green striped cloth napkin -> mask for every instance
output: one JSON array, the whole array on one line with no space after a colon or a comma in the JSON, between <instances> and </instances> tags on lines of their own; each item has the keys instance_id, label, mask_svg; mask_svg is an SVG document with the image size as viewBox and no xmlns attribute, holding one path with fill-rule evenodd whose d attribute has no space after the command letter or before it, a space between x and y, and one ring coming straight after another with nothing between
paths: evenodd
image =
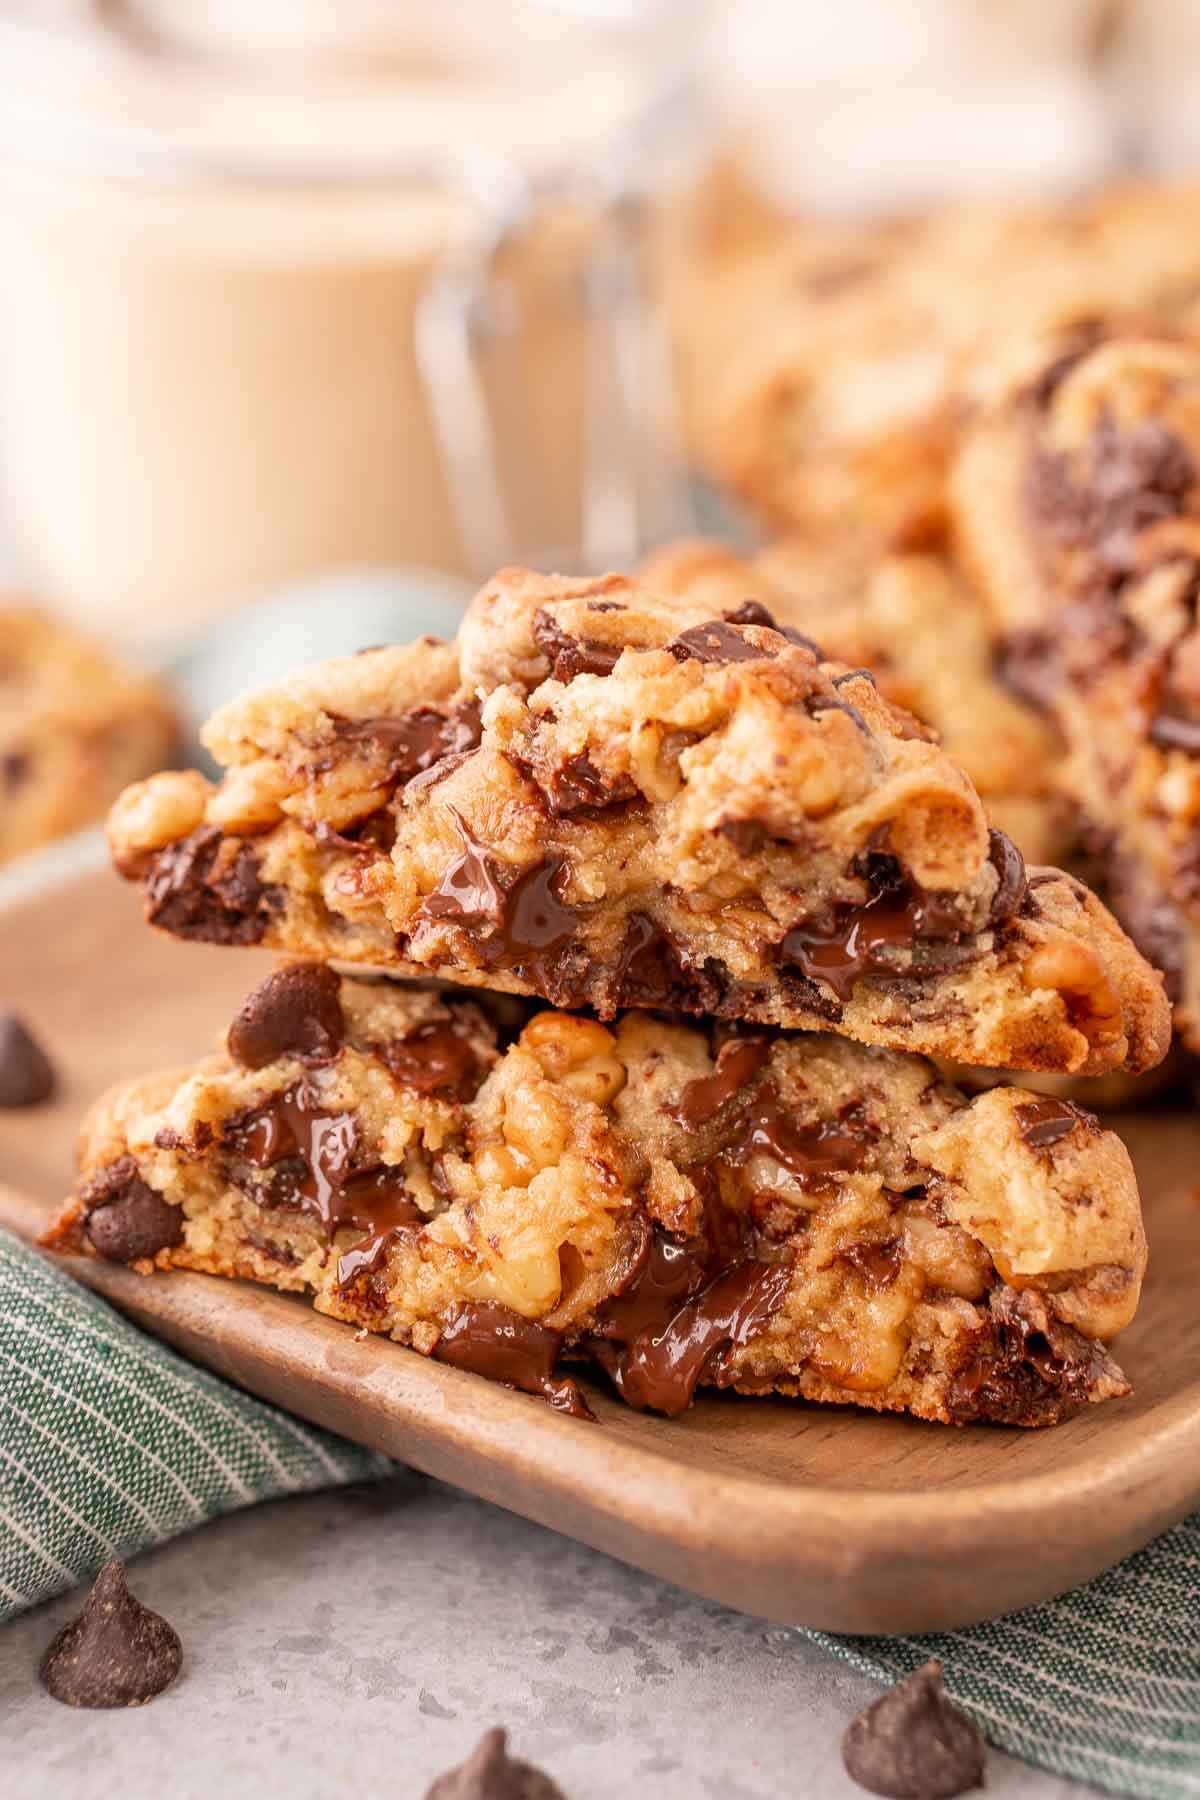
<instances>
[{"instance_id":1,"label":"green striped cloth napkin","mask_svg":"<svg viewBox=\"0 0 1200 1800\"><path fill-rule=\"evenodd\" d=\"M385 1475L389 1460L333 1438L243 1394L136 1330L104 1302L0 1229L0 1620L84 1580L113 1554L125 1558L224 1512L264 1499ZM1158 1800L1200 1793L1200 1514L1089 1585L1044 1606L969 1630L919 1638L849 1639L807 1633L865 1671L888 1681L935 1655L943 1662L947 1687L998 1747L1059 1773Z\"/></svg>"}]
</instances>

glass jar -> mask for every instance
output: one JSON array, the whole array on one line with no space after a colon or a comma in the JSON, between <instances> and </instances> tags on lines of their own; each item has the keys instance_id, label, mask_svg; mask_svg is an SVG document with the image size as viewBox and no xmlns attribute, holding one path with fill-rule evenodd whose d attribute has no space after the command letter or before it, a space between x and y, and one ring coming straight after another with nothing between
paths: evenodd
<instances>
[{"instance_id":1,"label":"glass jar","mask_svg":"<svg viewBox=\"0 0 1200 1800\"><path fill-rule=\"evenodd\" d=\"M477 575L540 546L567 546L608 562L632 554L680 493L665 383L645 293L642 218L680 166L689 79L678 58L677 5L611 7L445 0L431 29L426 8L309 1L305 7L76 4L32 24L16 0L0 0L0 52L6 76L0 110L0 451L6 536L31 584L69 612L145 641L288 577L350 566L420 564Z\"/></svg>"}]
</instances>

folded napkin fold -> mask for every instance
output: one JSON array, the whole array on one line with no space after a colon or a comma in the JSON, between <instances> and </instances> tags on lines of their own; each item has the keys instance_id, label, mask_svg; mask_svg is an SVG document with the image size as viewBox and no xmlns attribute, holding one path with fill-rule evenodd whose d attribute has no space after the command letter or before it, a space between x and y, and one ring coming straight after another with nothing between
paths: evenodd
<instances>
[{"instance_id":1,"label":"folded napkin fold","mask_svg":"<svg viewBox=\"0 0 1200 1800\"><path fill-rule=\"evenodd\" d=\"M125 1559L218 1515L259 1501L390 1474L394 1464L245 1395L137 1330L99 1298L0 1229L0 1621L89 1577L112 1555ZM1199 1513L1097 1580L1055 1601L972 1629L913 1638L837 1638L813 1631L805 1634L886 1682L936 1655L943 1663L947 1688L997 1746L1055 1772L1157 1800L1200 1794L1200 1520Z\"/></svg>"}]
</instances>

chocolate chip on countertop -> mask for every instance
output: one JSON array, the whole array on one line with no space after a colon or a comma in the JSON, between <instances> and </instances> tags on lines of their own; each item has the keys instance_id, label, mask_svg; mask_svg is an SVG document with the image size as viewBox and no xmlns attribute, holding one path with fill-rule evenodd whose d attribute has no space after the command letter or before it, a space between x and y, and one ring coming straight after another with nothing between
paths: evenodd
<instances>
[{"instance_id":1,"label":"chocolate chip on countertop","mask_svg":"<svg viewBox=\"0 0 1200 1800\"><path fill-rule=\"evenodd\" d=\"M79 1616L64 1627L51 1642L40 1667L41 1681L53 1698L79 1708L113 1708L145 1704L177 1679L183 1658L179 1635L162 1617L143 1606L128 1590L122 1563L113 1559L102 1568Z\"/></svg>"},{"instance_id":2,"label":"chocolate chip on countertop","mask_svg":"<svg viewBox=\"0 0 1200 1800\"><path fill-rule=\"evenodd\" d=\"M113 1198L97 1206L88 1214L85 1233L99 1254L109 1261L129 1263L156 1255L159 1250L177 1244L183 1236L183 1216L180 1208L171 1205L136 1175L131 1175Z\"/></svg>"},{"instance_id":3,"label":"chocolate chip on countertop","mask_svg":"<svg viewBox=\"0 0 1200 1800\"><path fill-rule=\"evenodd\" d=\"M506 1730L496 1727L487 1733L465 1763L437 1778L427 1792L425 1800L565 1800L562 1790L546 1775L529 1764L509 1757L506 1747Z\"/></svg>"},{"instance_id":4,"label":"chocolate chip on countertop","mask_svg":"<svg viewBox=\"0 0 1200 1800\"><path fill-rule=\"evenodd\" d=\"M869 1791L898 1800L947 1800L983 1784L985 1745L976 1725L950 1703L942 1684L940 1663L931 1659L851 1721L843 1740L843 1762L852 1779Z\"/></svg>"},{"instance_id":5,"label":"chocolate chip on countertop","mask_svg":"<svg viewBox=\"0 0 1200 1800\"><path fill-rule=\"evenodd\" d=\"M39 1104L50 1098L56 1085L54 1066L17 1014L9 1012L0 1015L0 1107L17 1108Z\"/></svg>"},{"instance_id":6,"label":"chocolate chip on countertop","mask_svg":"<svg viewBox=\"0 0 1200 1800\"><path fill-rule=\"evenodd\" d=\"M318 963L296 963L274 971L250 993L230 1027L227 1038L229 1054L246 1069L257 1070L284 1056L293 1055L308 1061L331 1060L337 1053L345 1036L339 978L329 967Z\"/></svg>"}]
</instances>

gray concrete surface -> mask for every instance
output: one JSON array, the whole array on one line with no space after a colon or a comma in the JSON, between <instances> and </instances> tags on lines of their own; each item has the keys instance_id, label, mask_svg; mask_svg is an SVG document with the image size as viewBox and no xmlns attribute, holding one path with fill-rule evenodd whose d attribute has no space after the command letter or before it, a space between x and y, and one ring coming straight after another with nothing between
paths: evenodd
<instances>
[{"instance_id":1,"label":"gray concrete surface","mask_svg":"<svg viewBox=\"0 0 1200 1800\"><path fill-rule=\"evenodd\" d=\"M461 1759L488 1726L506 1723L515 1749L552 1772L570 1800L775 1800L860 1795L841 1771L838 1742L846 1721L878 1691L873 1684L793 1632L730 1613L434 1482L411 1477L387 1487L290 1500L229 1517L137 1561L130 1576L135 1593L174 1623L184 1641L185 1668L177 1685L145 1708L115 1713L73 1712L42 1693L35 1672L46 1642L80 1604L73 1594L0 1628L0 1794L18 1800L242 1800L263 1795L310 1800L344 1796L420 1800L432 1776ZM1088 1792L992 1753L988 1776L989 1800L1053 1800Z\"/></svg>"}]
</instances>

